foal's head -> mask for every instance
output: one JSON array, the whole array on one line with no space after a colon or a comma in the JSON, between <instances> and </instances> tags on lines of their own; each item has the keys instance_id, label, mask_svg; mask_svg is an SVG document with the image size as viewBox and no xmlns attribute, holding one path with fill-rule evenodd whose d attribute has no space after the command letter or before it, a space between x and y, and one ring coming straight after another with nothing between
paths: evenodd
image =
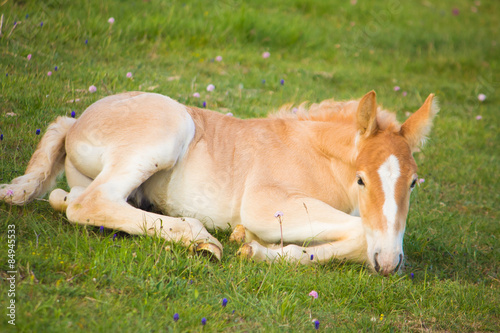
<instances>
[{"instance_id":1,"label":"foal's head","mask_svg":"<svg viewBox=\"0 0 500 333\"><path fill-rule=\"evenodd\" d=\"M433 94L428 97L422 107L406 120L401 127L397 124L381 127L377 119L376 94L372 91L364 96L360 101L357 111L358 138L357 143L358 155L356 161L356 179L359 189L359 205L362 222L366 232L368 259L377 272L387 275L398 271L403 261L403 238L409 206L410 194L417 183L417 167L412 154L423 141L430 130L433 118L438 111L437 105L433 101Z\"/></svg>"}]
</instances>

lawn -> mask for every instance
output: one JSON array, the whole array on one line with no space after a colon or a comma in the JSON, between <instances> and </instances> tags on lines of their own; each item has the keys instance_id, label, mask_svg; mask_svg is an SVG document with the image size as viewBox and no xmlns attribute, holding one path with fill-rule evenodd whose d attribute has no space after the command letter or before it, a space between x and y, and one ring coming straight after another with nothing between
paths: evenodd
<instances>
[{"instance_id":1,"label":"lawn","mask_svg":"<svg viewBox=\"0 0 500 333\"><path fill-rule=\"evenodd\" d=\"M236 257L238 246L229 242L229 232L214 232L224 245L224 256L220 262L189 254L183 247L158 239L69 224L64 215L54 212L44 198L21 208L0 203L0 309L0 331L47 332L274 331L315 331L313 320L319 321L319 331L430 331L479 332L500 330L499 152L500 58L498 34L500 30L499 1L323 1L319 0L189 1L4 0L0 4L1 25L0 48L0 183L5 183L22 174L46 127L57 115L79 116L91 103L107 95L132 90L150 91L168 95L181 102L247 118L264 116L284 103L316 102L333 97L340 100L358 98L374 88L383 107L397 112L400 121L418 108L429 93L436 93L442 108L426 146L415 156L423 181L413 193L405 238L406 268L400 275L384 278L357 264L336 261L308 267L286 262L256 263ZM9 229L15 229L15 283L11 285L8 246ZM7 315L11 300L15 300L15 328ZM320 295L316 300L308 295L313 289ZM63 177L58 186L67 187Z\"/></svg>"}]
</instances>

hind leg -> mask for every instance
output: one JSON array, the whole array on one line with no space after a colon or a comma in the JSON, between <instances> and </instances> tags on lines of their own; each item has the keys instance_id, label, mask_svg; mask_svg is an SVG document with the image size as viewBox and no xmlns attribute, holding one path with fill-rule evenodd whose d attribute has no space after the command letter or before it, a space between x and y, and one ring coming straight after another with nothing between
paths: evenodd
<instances>
[{"instance_id":1,"label":"hind leg","mask_svg":"<svg viewBox=\"0 0 500 333\"><path fill-rule=\"evenodd\" d=\"M53 190L50 194L49 198L49 202L52 208L57 211L65 213L67 209L69 203L73 201L81 195L85 191L85 187L74 186L69 193L63 190L58 188Z\"/></svg>"},{"instance_id":2,"label":"hind leg","mask_svg":"<svg viewBox=\"0 0 500 333\"><path fill-rule=\"evenodd\" d=\"M119 230L132 234L141 234L156 235L172 241L181 242L191 248L210 252L219 259L222 254L222 245L205 228L199 220L190 218L178 218L157 214L136 208L127 202L128 197L153 175L160 171L172 169L185 154L195 133L195 125L185 107L166 97L154 94L142 94L134 96L121 95L101 100L86 110L67 137L66 142L67 157L81 174L90 176L93 180L86 188L74 186L68 196L62 191L54 192L52 201L56 207L65 208L67 217L70 222ZM81 185L82 178L76 173L68 178L69 182L75 181Z\"/></svg>"},{"instance_id":3,"label":"hind leg","mask_svg":"<svg viewBox=\"0 0 500 333\"><path fill-rule=\"evenodd\" d=\"M79 171L73 164L68 157L67 159L66 157L65 164L65 173L68 184L70 188L77 187L75 186L87 188L91 183L92 179L86 176Z\"/></svg>"},{"instance_id":4,"label":"hind leg","mask_svg":"<svg viewBox=\"0 0 500 333\"><path fill-rule=\"evenodd\" d=\"M167 136L153 147L131 142L125 147L118 147L108 150L111 152L102 159L106 161L97 177L86 187L80 186L73 186L69 194L61 190L54 190L49 200L55 209L66 211L67 219L73 223L103 227L122 231L132 234L141 234L156 235L175 242L181 242L190 248L209 252L220 259L222 252L222 245L205 228L199 220L190 218L177 218L153 213L136 208L126 202L129 195L154 174L161 170L167 170L173 168L182 152L183 146ZM86 181L81 173L75 172L69 176L68 181L73 184L84 185ZM86 162L92 164L91 159Z\"/></svg>"},{"instance_id":5,"label":"hind leg","mask_svg":"<svg viewBox=\"0 0 500 333\"><path fill-rule=\"evenodd\" d=\"M126 232L130 234L141 234L156 235L175 242L181 242L188 247L196 251L205 251L212 254L220 260L222 253L222 245L212 236L208 232L199 220L190 218L175 218L148 212L132 207L125 201L115 201L108 191L113 188L114 195L119 188L118 183L123 187L123 181L108 179L104 182L98 178L89 188L78 186L73 187L69 193L61 189L56 189L52 191L48 201L56 211L66 212L70 222L87 225L101 226Z\"/></svg>"},{"instance_id":6,"label":"hind leg","mask_svg":"<svg viewBox=\"0 0 500 333\"><path fill-rule=\"evenodd\" d=\"M134 207L126 202L127 194L148 178L147 174L139 175L133 168L126 174L120 172L116 175L105 174L99 175L91 185L82 191L81 187L73 188L63 203L66 207L66 214L71 223L105 227L126 232L130 234L141 234L156 235L174 242L181 242L186 246L196 251L206 251L211 253L220 260L222 253L222 246L219 241L210 234L199 220L191 218L176 218L144 211ZM61 202L61 197L66 193L60 192L54 192L54 201Z\"/></svg>"},{"instance_id":7,"label":"hind leg","mask_svg":"<svg viewBox=\"0 0 500 333\"><path fill-rule=\"evenodd\" d=\"M65 163L65 173L68 185L71 189L70 193L58 188L52 191L49 197L49 202L54 210L62 212L66 212L67 206L69 201L71 201L67 199L69 194L72 199L77 197L92 183L92 179L86 176L79 171L72 163L69 158L66 158Z\"/></svg>"}]
</instances>

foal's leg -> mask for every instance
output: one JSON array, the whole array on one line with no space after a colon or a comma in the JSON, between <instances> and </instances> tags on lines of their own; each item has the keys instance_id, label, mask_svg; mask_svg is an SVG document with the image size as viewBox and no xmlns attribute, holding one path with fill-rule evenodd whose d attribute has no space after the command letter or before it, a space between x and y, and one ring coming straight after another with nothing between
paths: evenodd
<instances>
[{"instance_id":1,"label":"foal's leg","mask_svg":"<svg viewBox=\"0 0 500 333\"><path fill-rule=\"evenodd\" d=\"M359 244L364 242L364 235L361 239L352 239L312 246L287 245L282 248L275 245L262 245L256 241L246 243L239 249L238 254L243 257L250 258L259 261L273 261L279 258L283 258L299 262L303 264L311 264L317 262L322 263L327 262L333 258L352 260L360 262L364 262L367 260L366 255L366 250L359 247Z\"/></svg>"},{"instance_id":2,"label":"foal's leg","mask_svg":"<svg viewBox=\"0 0 500 333\"><path fill-rule=\"evenodd\" d=\"M65 163L65 173L68 185L71 189L71 195L65 191L61 189L55 189L51 192L49 197L49 201L51 205L54 210L62 212L66 212L67 207L69 202L75 199L92 183L92 179L88 178L80 172L78 170L71 162L67 157Z\"/></svg>"},{"instance_id":3,"label":"foal's leg","mask_svg":"<svg viewBox=\"0 0 500 333\"><path fill-rule=\"evenodd\" d=\"M155 234L169 240L182 242L187 246L208 251L220 259L222 252L222 247L218 240L211 236L199 220L191 218L175 218L145 211L134 207L127 203L128 197L148 179L157 172L174 168L179 160L183 158L195 133L195 124L185 107L167 97L154 94L130 93L109 97L95 103L85 111L66 136L66 159L73 163L67 163L68 181L73 190L68 194L61 190L54 191L49 199L52 206L59 210L65 211L70 222L116 229L132 234Z\"/></svg>"},{"instance_id":4,"label":"foal's leg","mask_svg":"<svg viewBox=\"0 0 500 333\"><path fill-rule=\"evenodd\" d=\"M248 195L242 207L242 225L248 230L246 235L256 235L245 241L255 239L259 241L249 243L242 247L241 252L245 256L254 258L258 260L272 259L281 254L281 248L268 247L260 244L279 244L282 238L285 244L297 244L284 247L283 251L284 255L307 263L312 253L318 261L326 261L331 258L348 259L364 262L366 258L366 247L365 232L359 217L352 216L338 210L319 200L307 197L289 196L275 189L269 191L265 188ZM283 212L281 230L279 220L273 216L278 210Z\"/></svg>"},{"instance_id":5,"label":"foal's leg","mask_svg":"<svg viewBox=\"0 0 500 333\"><path fill-rule=\"evenodd\" d=\"M222 244L210 234L199 220L192 218L176 218L144 211L134 207L127 203L128 196L149 178L158 171L173 168L180 157L183 145L177 143L178 139L174 135L166 136L154 146L130 141L128 145L111 147L108 154L102 159L106 161L100 172L94 180L86 178L70 163L66 163L67 171L69 175L68 180L72 188L69 194L60 189L54 190L48 199L54 209L65 212L70 222L87 225L101 226L126 232L130 234L141 234L156 235L175 242L181 242L185 245L196 250L209 251L220 260L222 253ZM80 165L79 170L84 170L87 165ZM93 160L89 160L89 164L94 165ZM78 147L79 141L72 145ZM73 155L78 149L72 149Z\"/></svg>"},{"instance_id":6,"label":"foal's leg","mask_svg":"<svg viewBox=\"0 0 500 333\"><path fill-rule=\"evenodd\" d=\"M59 189L52 191L49 200L52 206L59 210L65 209L69 222L86 225L99 226L122 231L131 234L140 234L157 235L171 241L181 242L186 246L197 251L208 251L220 259L222 254L222 246L219 241L210 234L199 220L191 218L175 218L140 210L130 205L126 201L127 194L137 187L144 175L135 174L132 170L128 174L115 169L113 175L103 173L94 180L88 188L74 187L69 194Z\"/></svg>"}]
</instances>

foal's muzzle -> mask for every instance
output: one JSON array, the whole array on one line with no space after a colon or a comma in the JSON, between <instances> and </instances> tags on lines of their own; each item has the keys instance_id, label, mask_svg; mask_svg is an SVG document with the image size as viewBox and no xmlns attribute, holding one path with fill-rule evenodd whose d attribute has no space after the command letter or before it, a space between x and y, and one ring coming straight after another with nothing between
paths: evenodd
<instances>
[{"instance_id":1,"label":"foal's muzzle","mask_svg":"<svg viewBox=\"0 0 500 333\"><path fill-rule=\"evenodd\" d=\"M403 254L399 254L399 261L396 266L389 264L388 265L383 263L383 266L380 265L378 259L379 255L378 251L374 256L374 269L379 273L385 276L390 276L388 275L393 274L399 271L403 262Z\"/></svg>"}]
</instances>

